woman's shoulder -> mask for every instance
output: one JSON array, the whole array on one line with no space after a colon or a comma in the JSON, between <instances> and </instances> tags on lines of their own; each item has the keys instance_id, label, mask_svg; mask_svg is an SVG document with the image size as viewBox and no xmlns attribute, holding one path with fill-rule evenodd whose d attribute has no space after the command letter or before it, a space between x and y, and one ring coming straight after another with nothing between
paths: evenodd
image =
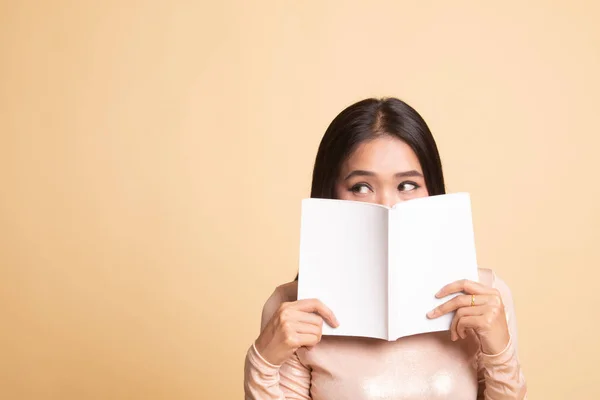
<instances>
[{"instance_id":1,"label":"woman's shoulder","mask_svg":"<svg viewBox=\"0 0 600 400\"><path fill-rule=\"evenodd\" d=\"M480 268L478 270L479 278L479 282L486 286L494 288L498 290L503 298L512 298L512 294L508 286L505 281L500 278L492 269Z\"/></svg>"},{"instance_id":2,"label":"woman's shoulder","mask_svg":"<svg viewBox=\"0 0 600 400\"><path fill-rule=\"evenodd\" d=\"M296 301L297 297L298 281L293 281L277 286L267 301L265 306L273 304L278 306L282 303L292 301Z\"/></svg>"},{"instance_id":3,"label":"woman's shoulder","mask_svg":"<svg viewBox=\"0 0 600 400\"><path fill-rule=\"evenodd\" d=\"M298 281L293 281L277 286L265 303L262 312L262 317L261 330L271 318L282 304L286 302L296 301L297 295Z\"/></svg>"},{"instance_id":4,"label":"woman's shoulder","mask_svg":"<svg viewBox=\"0 0 600 400\"><path fill-rule=\"evenodd\" d=\"M485 268L478 268L478 272L479 282L486 286L493 287L495 282L495 274L493 270Z\"/></svg>"}]
</instances>

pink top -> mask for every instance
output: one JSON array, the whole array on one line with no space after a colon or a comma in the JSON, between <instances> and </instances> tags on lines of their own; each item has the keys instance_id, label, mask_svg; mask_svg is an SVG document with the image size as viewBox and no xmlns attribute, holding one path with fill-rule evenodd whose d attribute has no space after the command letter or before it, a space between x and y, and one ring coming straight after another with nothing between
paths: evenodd
<instances>
[{"instance_id":1,"label":"pink top","mask_svg":"<svg viewBox=\"0 0 600 400\"><path fill-rule=\"evenodd\" d=\"M473 334L466 339L452 342L447 331L405 337L393 342L366 338L324 336L319 344L311 349L301 348L290 359L280 366L273 365L264 360L253 345L248 350L245 365L245 396L246 400L305 399L321 400L348 399L358 400L391 399L451 399L455 400L470 399L526 399L526 385L517 355L517 332L513 301L509 288L489 270L479 270L480 281L499 290L505 306L511 339L505 350L498 354L488 355L481 352L477 337ZM263 308L262 330L282 302L295 301L297 294L297 282L292 282L278 287Z\"/></svg>"}]
</instances>

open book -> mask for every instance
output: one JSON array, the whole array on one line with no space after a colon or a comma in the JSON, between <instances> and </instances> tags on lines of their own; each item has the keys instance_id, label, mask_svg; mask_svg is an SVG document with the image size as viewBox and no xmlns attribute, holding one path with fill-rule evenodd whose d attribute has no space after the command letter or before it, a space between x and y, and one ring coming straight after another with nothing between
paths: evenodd
<instances>
[{"instance_id":1,"label":"open book","mask_svg":"<svg viewBox=\"0 0 600 400\"><path fill-rule=\"evenodd\" d=\"M323 323L323 335L359 336L393 340L410 335L449 329L453 313L431 320L426 317L427 312L451 298L436 299L435 294L445 285L460 279L478 280L470 198L467 192L414 199L399 203L391 208L371 203L324 199L304 199L302 205L298 299L317 298L332 310L341 324L336 330Z\"/></svg>"}]
</instances>

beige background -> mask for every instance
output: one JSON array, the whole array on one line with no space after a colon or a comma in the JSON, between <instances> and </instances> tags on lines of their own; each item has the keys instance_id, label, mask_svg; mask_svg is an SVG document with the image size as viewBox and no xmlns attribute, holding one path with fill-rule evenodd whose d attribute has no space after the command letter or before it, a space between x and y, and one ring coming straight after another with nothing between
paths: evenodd
<instances>
[{"instance_id":1,"label":"beige background","mask_svg":"<svg viewBox=\"0 0 600 400\"><path fill-rule=\"evenodd\" d=\"M245 2L204 4L191 1L4 1L0 8L0 399L241 399L244 352L257 335L262 304L277 284L293 279L297 265L300 199L308 196L312 164L320 138L332 118L348 104L368 96L394 95L405 99L422 113L440 144L449 190L472 192L479 264L495 269L513 288L520 325L520 353L533 399L599 399L596 361L600 359L598 311L598 168L600 80L600 7L591 1L533 2L365 2L361 4L308 1Z\"/></svg>"}]
</instances>

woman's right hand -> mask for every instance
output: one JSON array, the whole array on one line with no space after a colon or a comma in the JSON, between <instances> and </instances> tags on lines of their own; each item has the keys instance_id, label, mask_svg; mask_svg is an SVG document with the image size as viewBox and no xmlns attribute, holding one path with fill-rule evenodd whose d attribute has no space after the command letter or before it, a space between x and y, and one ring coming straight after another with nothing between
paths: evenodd
<instances>
[{"instance_id":1,"label":"woman's right hand","mask_svg":"<svg viewBox=\"0 0 600 400\"><path fill-rule=\"evenodd\" d=\"M256 349L265 360L274 365L281 365L292 356L297 349L304 346L309 347L313 346L320 342L322 333L322 325L324 321L334 328L340 325L331 310L318 300L314 299L307 299L293 302L283 303L272 317L263 330L255 343Z\"/></svg>"}]
</instances>

